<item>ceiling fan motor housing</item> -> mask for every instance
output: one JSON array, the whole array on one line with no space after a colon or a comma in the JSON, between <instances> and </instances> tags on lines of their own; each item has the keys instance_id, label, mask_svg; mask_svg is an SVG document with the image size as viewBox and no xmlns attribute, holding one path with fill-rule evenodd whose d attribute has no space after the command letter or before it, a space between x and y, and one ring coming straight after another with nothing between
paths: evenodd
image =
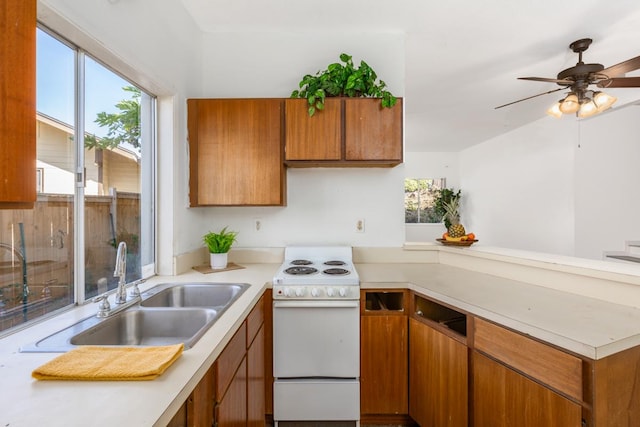
<instances>
[{"instance_id":1,"label":"ceiling fan motor housing","mask_svg":"<svg viewBox=\"0 0 640 427\"><path fill-rule=\"evenodd\" d=\"M557 76L557 80L571 80L575 82L582 80L589 80L590 76L593 78L592 74L601 72L605 67L601 64L590 64L578 63L577 65L564 70L560 72ZM559 83L557 84L564 85Z\"/></svg>"}]
</instances>

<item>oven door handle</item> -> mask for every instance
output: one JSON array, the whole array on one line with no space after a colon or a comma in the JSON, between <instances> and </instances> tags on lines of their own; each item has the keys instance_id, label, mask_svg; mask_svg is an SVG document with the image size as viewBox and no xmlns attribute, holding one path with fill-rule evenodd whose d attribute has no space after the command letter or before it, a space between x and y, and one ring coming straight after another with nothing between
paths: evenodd
<instances>
[{"instance_id":1,"label":"oven door handle","mask_svg":"<svg viewBox=\"0 0 640 427\"><path fill-rule=\"evenodd\" d=\"M298 300L294 301L273 301L273 308L343 308L359 308L359 300L351 300L347 301L337 300Z\"/></svg>"}]
</instances>

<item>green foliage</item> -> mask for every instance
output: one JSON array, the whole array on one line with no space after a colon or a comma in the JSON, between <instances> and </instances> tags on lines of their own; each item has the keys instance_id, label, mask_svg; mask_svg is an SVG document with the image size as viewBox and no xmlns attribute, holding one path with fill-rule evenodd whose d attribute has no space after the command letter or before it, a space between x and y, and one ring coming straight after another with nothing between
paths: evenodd
<instances>
[{"instance_id":1,"label":"green foliage","mask_svg":"<svg viewBox=\"0 0 640 427\"><path fill-rule=\"evenodd\" d=\"M232 245L236 240L237 232L227 231L227 227L224 227L219 233L209 232L203 236L203 242L207 247L210 253L227 253L230 249Z\"/></svg>"},{"instance_id":2,"label":"green foliage","mask_svg":"<svg viewBox=\"0 0 640 427\"><path fill-rule=\"evenodd\" d=\"M138 88L131 86L127 86L122 89L127 92L131 93L131 99L123 100L117 103L116 108L120 111L117 113L110 113L102 112L98 113L95 123L99 124L102 127L107 127L108 131L107 136L99 138L94 135L85 135L85 146L90 149L94 148L111 149L118 147L121 143L126 143L130 144L136 148L140 148L140 100L141 92Z\"/></svg>"},{"instance_id":3,"label":"green foliage","mask_svg":"<svg viewBox=\"0 0 640 427\"><path fill-rule=\"evenodd\" d=\"M300 90L294 90L291 95L292 98L306 98L308 102L308 110L309 116L313 116L317 110L323 110L325 98L342 96L353 97L368 97L381 98L382 107L390 108L397 103L397 98L387 91L385 82L377 79L377 74L365 61L361 61L359 67L355 68L351 56L343 53L339 56L342 63L333 63L328 65L327 69L318 72L314 75L305 75L299 83Z\"/></svg>"},{"instance_id":4,"label":"green foliage","mask_svg":"<svg viewBox=\"0 0 640 427\"><path fill-rule=\"evenodd\" d=\"M439 217L443 219L444 224L447 229L451 226L451 222L447 214L447 210L446 206L453 201L459 201L461 197L461 189L456 192L452 189L447 188L443 188L438 194L435 200L434 205L435 211Z\"/></svg>"},{"instance_id":5,"label":"green foliage","mask_svg":"<svg viewBox=\"0 0 640 427\"><path fill-rule=\"evenodd\" d=\"M410 193L422 190L427 190L429 187L429 180L423 179L416 179L406 178L404 182L405 189L405 193Z\"/></svg>"}]
</instances>

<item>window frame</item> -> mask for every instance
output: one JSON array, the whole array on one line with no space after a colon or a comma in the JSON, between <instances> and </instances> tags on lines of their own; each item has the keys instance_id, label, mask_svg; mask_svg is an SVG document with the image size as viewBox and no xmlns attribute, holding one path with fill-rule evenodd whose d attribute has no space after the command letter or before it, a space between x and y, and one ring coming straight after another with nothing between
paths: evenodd
<instances>
[{"instance_id":1,"label":"window frame","mask_svg":"<svg viewBox=\"0 0 640 427\"><path fill-rule=\"evenodd\" d=\"M48 27L45 23L37 22L37 28L73 50L74 54L74 128L75 152L74 167L75 171L74 188L74 281L74 305L81 305L91 300L86 298L85 291L85 179L85 107L85 62L87 57L142 91L141 107L148 109L148 126L144 125L148 137L141 143L150 152L144 155L149 159L141 172L141 198L140 202L142 217L142 181L149 187L148 191L145 195L151 207L149 218L150 225L141 223L141 235L144 228L149 240L145 246L152 261L141 265L141 278L147 278L156 275L158 214L157 203L157 153L158 97L144 87L102 60ZM142 253L143 249L141 244L141 261L145 258ZM105 293L113 293L112 289ZM144 98L145 108L142 104Z\"/></svg>"}]
</instances>

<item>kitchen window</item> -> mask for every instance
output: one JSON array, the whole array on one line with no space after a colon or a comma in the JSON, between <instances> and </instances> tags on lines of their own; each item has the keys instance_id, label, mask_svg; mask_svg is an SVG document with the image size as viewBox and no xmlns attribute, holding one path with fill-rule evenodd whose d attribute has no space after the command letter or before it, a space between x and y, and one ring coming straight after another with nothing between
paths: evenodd
<instances>
[{"instance_id":1,"label":"kitchen window","mask_svg":"<svg viewBox=\"0 0 640 427\"><path fill-rule=\"evenodd\" d=\"M120 241L127 243L127 282L154 274L155 251L155 97L118 74L66 40L41 27L37 31L37 148L38 196L33 210L0 210L0 336L38 319L118 287L117 278L113 277L116 249Z\"/></svg>"},{"instance_id":2,"label":"kitchen window","mask_svg":"<svg viewBox=\"0 0 640 427\"><path fill-rule=\"evenodd\" d=\"M405 205L405 224L438 223L442 222L441 216L437 215L434 208L434 203L439 191L445 187L445 178L434 179L416 178L406 178L404 183L405 193L404 203Z\"/></svg>"}]
</instances>

